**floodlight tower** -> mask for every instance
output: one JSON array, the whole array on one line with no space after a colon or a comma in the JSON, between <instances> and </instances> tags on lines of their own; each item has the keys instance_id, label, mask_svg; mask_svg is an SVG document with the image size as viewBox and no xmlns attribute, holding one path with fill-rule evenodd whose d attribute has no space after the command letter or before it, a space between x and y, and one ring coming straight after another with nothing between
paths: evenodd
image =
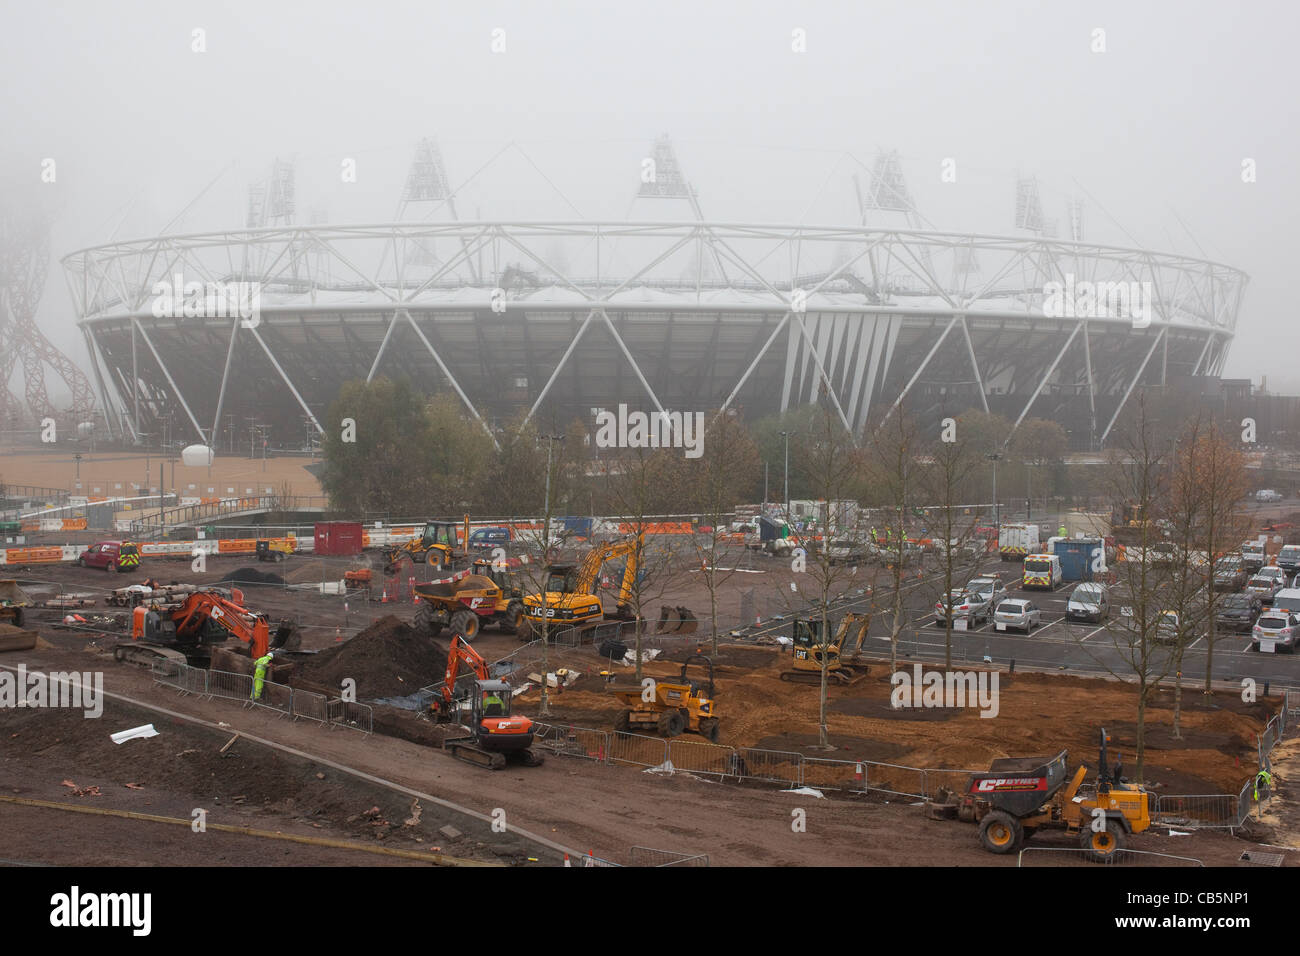
<instances>
[{"instance_id":1,"label":"floodlight tower","mask_svg":"<svg viewBox=\"0 0 1300 956\"><path fill-rule=\"evenodd\" d=\"M395 218L400 221L430 219L444 204L452 221L458 220L453 192L439 146L435 139L427 137L418 141L407 176ZM432 239L413 239L404 245L404 258L399 267L412 266L431 272L440 264ZM465 258L470 273L477 283L478 277L473 257L467 254ZM462 247L468 247L462 238Z\"/></svg>"},{"instance_id":2,"label":"floodlight tower","mask_svg":"<svg viewBox=\"0 0 1300 956\"><path fill-rule=\"evenodd\" d=\"M916 230L931 228L917 208L906 179L898 150L881 150L876 155L865 188L855 173L853 180L858 199L860 217L863 225ZM874 250L866 256L873 274L873 283L879 293L887 294L895 271L891 243L881 256ZM936 283L929 246L923 246L918 254L922 265ZM910 276L913 263L904 264L900 261L897 265L897 275Z\"/></svg>"},{"instance_id":3,"label":"floodlight tower","mask_svg":"<svg viewBox=\"0 0 1300 956\"><path fill-rule=\"evenodd\" d=\"M640 184L633 200L686 200L693 219L703 221L704 217L695 188L689 182L676 156L669 134L663 134L654 141L649 162L643 164ZM720 278L727 280L726 268L715 247L702 237L696 247L696 260L688 270L690 276L699 280ZM707 259L704 251L707 244Z\"/></svg>"}]
</instances>

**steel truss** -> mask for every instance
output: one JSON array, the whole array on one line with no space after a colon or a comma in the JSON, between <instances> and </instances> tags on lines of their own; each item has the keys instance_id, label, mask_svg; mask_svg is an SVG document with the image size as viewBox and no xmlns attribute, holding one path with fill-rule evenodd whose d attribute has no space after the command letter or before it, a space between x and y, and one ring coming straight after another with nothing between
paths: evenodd
<instances>
[{"instance_id":1,"label":"steel truss","mask_svg":"<svg viewBox=\"0 0 1300 956\"><path fill-rule=\"evenodd\" d=\"M278 381L298 416L320 431L324 390L309 380L321 377L336 390L344 377L373 377L390 369L422 384L445 384L484 426L500 418L496 402L511 371L525 382L515 403L532 418L560 387L595 406L623 401L658 410L686 400L707 411L742 404L779 411L824 397L847 428L860 433L874 409L951 407L957 400L1001 411L1018 424L1030 414L1074 410L1092 447L1103 445L1134 389L1178 375L1217 374L1226 360L1248 278L1242 271L1204 259L1066 240L848 226L817 227L710 222L484 222L444 221L342 226L294 226L166 236L107 244L74 252L62 260L108 421L124 437L141 431L140 419L175 405L202 441L218 433L223 405L249 374L245 364L266 361L258 388ZM179 274L187 283L254 282L261 291L261 325L247 329L225 317L156 318L155 286ZM1147 324L1114 312L1077 317L1044 314L1047 282L1135 283L1151 292ZM524 349L508 368L492 364L500 328ZM588 350L625 370L601 386L602 365L574 358ZM719 278L705 278L698 262L717 261ZM961 266L977 256L979 273Z\"/></svg>"}]
</instances>

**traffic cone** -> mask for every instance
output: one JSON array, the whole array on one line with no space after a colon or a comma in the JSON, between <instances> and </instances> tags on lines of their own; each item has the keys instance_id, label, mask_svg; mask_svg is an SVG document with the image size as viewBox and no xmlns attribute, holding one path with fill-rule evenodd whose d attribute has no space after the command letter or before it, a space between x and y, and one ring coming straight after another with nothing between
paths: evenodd
<instances>
[{"instance_id":1,"label":"traffic cone","mask_svg":"<svg viewBox=\"0 0 1300 956\"><path fill-rule=\"evenodd\" d=\"M336 627L336 642L342 642L341 632L341 628Z\"/></svg>"},{"instance_id":2,"label":"traffic cone","mask_svg":"<svg viewBox=\"0 0 1300 956\"><path fill-rule=\"evenodd\" d=\"M389 598L388 597L386 588L385 587L382 593L381 603L388 603Z\"/></svg>"},{"instance_id":3,"label":"traffic cone","mask_svg":"<svg viewBox=\"0 0 1300 956\"><path fill-rule=\"evenodd\" d=\"M568 853L564 854L564 859L563 866L567 868L571 867L570 859Z\"/></svg>"}]
</instances>

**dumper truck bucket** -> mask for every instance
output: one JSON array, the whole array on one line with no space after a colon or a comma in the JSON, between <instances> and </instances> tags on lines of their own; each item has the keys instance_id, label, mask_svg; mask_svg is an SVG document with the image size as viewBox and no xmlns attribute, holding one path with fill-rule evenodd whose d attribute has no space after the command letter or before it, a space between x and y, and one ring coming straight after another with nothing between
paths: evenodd
<instances>
[{"instance_id":1,"label":"dumper truck bucket","mask_svg":"<svg viewBox=\"0 0 1300 956\"><path fill-rule=\"evenodd\" d=\"M691 610L685 607L679 607L676 609L680 618L680 624L677 629L677 633L682 634L693 633L697 631L698 627L698 620Z\"/></svg>"},{"instance_id":2,"label":"dumper truck bucket","mask_svg":"<svg viewBox=\"0 0 1300 956\"><path fill-rule=\"evenodd\" d=\"M0 580L0 602L17 606L24 606L30 603L28 595L20 588L15 580Z\"/></svg>"},{"instance_id":3,"label":"dumper truck bucket","mask_svg":"<svg viewBox=\"0 0 1300 956\"><path fill-rule=\"evenodd\" d=\"M1056 757L1004 758L992 761L989 771L972 774L967 789L968 794L974 798L986 800L991 806L1019 818L1032 814L1052 798L1066 781L1068 752L1063 750Z\"/></svg>"}]
</instances>

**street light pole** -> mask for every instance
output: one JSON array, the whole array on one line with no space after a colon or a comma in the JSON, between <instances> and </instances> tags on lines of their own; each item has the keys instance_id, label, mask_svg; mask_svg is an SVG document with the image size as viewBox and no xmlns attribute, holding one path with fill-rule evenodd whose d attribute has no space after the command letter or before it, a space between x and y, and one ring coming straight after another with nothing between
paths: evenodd
<instances>
[{"instance_id":1,"label":"street light pole","mask_svg":"<svg viewBox=\"0 0 1300 956\"><path fill-rule=\"evenodd\" d=\"M789 446L789 437L795 433L791 432L782 431L781 434L784 440L784 520L788 528L790 521L790 502L788 482Z\"/></svg>"},{"instance_id":2,"label":"street light pole","mask_svg":"<svg viewBox=\"0 0 1300 956\"><path fill-rule=\"evenodd\" d=\"M993 462L993 483L992 487L993 493L994 519L994 525L995 529L1000 529L1000 510L997 491L997 463L1003 456L999 453L992 453L984 456Z\"/></svg>"}]
</instances>

